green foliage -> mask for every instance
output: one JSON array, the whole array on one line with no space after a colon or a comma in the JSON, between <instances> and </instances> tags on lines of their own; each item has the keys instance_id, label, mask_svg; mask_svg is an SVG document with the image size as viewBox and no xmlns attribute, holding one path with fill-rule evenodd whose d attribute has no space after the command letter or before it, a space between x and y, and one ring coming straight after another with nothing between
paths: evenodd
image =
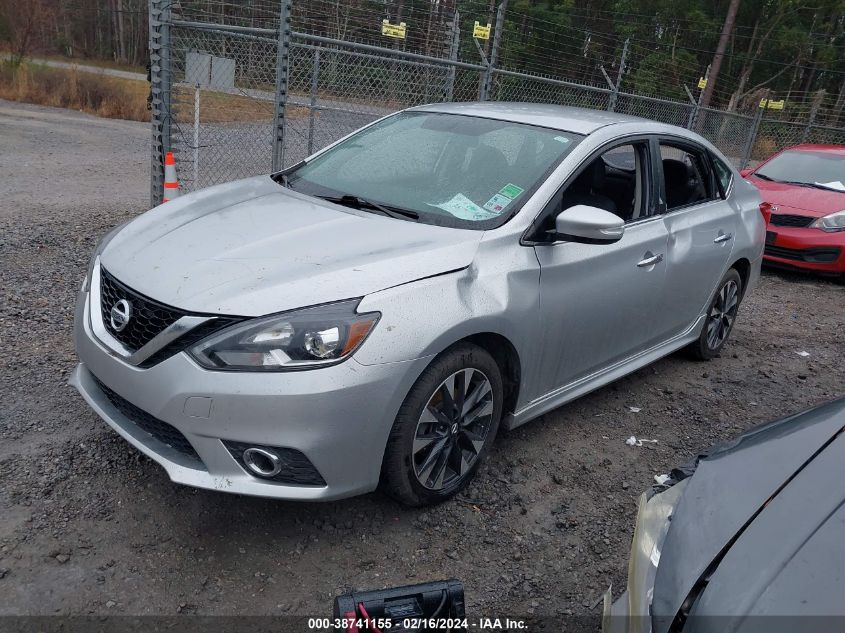
<instances>
[{"instance_id":1,"label":"green foliage","mask_svg":"<svg viewBox=\"0 0 845 633\"><path fill-rule=\"evenodd\" d=\"M691 52L684 50L677 50L674 57L664 52L654 52L642 59L633 73L633 93L683 100L685 95L682 85L693 86L699 78L690 76L689 69L695 66L696 60Z\"/></svg>"},{"instance_id":2,"label":"green foliage","mask_svg":"<svg viewBox=\"0 0 845 633\"><path fill-rule=\"evenodd\" d=\"M510 0L499 59L507 69L527 71L573 81L607 86L600 69L615 77L624 41L630 39L622 90L688 101L684 87L697 94L697 82L712 61L731 0ZM711 101L717 107L752 103L755 91L766 89L804 105L820 89L825 89L832 100L845 86L845 0L817 0L810 6L800 0L741 0L736 21ZM457 0L457 9L467 13L461 32L470 33L473 19L483 21L486 2ZM462 57L474 62L478 57L471 39L464 35L461 49Z\"/></svg>"}]
</instances>

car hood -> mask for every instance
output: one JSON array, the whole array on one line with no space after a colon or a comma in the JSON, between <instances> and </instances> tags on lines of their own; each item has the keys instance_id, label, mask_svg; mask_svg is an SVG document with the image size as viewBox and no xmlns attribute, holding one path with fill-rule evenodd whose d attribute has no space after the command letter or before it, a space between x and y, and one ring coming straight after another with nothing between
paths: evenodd
<instances>
[{"instance_id":1,"label":"car hood","mask_svg":"<svg viewBox=\"0 0 845 633\"><path fill-rule=\"evenodd\" d=\"M836 580L842 560L831 560L816 570L801 563L806 557L836 559L839 544L825 554L824 549L841 520L845 486L840 470L845 451L845 435L839 433L845 423L845 398L801 414L760 427L700 459L676 508L660 554L653 592L653 631L665 633L690 592L709 569L709 580L692 615L737 615L735 631L743 630L740 616L745 613L800 612L801 602L785 592L803 583L803 594L814 593L810 600L819 613L829 612L834 590L841 590L841 582ZM718 618L695 618L683 630L695 631L726 630L726 620ZM825 590L826 574L830 574L831 588ZM819 572L812 579L807 569Z\"/></svg>"},{"instance_id":2,"label":"car hood","mask_svg":"<svg viewBox=\"0 0 845 633\"><path fill-rule=\"evenodd\" d=\"M427 225L348 209L281 187L266 175L217 186L178 198L137 217L114 236L101 254L101 263L113 276L137 291L159 301L191 312L253 316L366 295L375 291L468 266L472 261L483 232Z\"/></svg>"},{"instance_id":3,"label":"car hood","mask_svg":"<svg viewBox=\"0 0 845 633\"><path fill-rule=\"evenodd\" d=\"M845 209L845 193L811 188L763 180L752 175L748 179L760 192L762 198L765 202L782 207L777 213L782 213L788 209L799 211L801 215L820 217Z\"/></svg>"}]
</instances>

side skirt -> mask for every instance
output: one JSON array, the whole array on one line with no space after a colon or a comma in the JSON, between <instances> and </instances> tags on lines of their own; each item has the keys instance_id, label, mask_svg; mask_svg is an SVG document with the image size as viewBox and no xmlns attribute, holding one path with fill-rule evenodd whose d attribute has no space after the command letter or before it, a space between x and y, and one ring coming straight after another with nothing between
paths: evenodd
<instances>
[{"instance_id":1,"label":"side skirt","mask_svg":"<svg viewBox=\"0 0 845 633\"><path fill-rule=\"evenodd\" d=\"M660 359L696 340L707 316L703 314L685 332L667 341L557 389L534 400L515 413L502 420L505 429L511 430L562 405L612 382Z\"/></svg>"}]
</instances>

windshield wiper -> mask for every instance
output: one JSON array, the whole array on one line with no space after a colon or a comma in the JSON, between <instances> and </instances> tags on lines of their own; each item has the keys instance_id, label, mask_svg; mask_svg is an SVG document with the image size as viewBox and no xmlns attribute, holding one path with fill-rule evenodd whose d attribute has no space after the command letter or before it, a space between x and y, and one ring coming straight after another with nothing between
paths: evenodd
<instances>
[{"instance_id":1,"label":"windshield wiper","mask_svg":"<svg viewBox=\"0 0 845 633\"><path fill-rule=\"evenodd\" d=\"M802 186L812 188L830 191L834 191L842 193L842 190L816 183L803 182L797 181L784 181L785 184L789 184L798 186Z\"/></svg>"},{"instance_id":2,"label":"windshield wiper","mask_svg":"<svg viewBox=\"0 0 845 633\"><path fill-rule=\"evenodd\" d=\"M397 207L377 203L362 197L349 194L346 194L338 197L334 196L315 196L327 201L360 210L372 210L377 211L389 217L400 219L411 219L415 220L419 219L419 214L414 211Z\"/></svg>"},{"instance_id":3,"label":"windshield wiper","mask_svg":"<svg viewBox=\"0 0 845 633\"><path fill-rule=\"evenodd\" d=\"M751 174L763 180L774 182L782 182L764 174L755 172L755 173Z\"/></svg>"}]
</instances>

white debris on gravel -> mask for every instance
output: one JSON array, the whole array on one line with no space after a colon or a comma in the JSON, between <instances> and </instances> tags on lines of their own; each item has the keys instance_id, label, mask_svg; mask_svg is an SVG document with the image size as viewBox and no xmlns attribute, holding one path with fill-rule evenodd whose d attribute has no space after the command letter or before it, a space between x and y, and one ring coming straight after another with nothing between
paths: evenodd
<instances>
[{"instance_id":1,"label":"white debris on gravel","mask_svg":"<svg viewBox=\"0 0 845 633\"><path fill-rule=\"evenodd\" d=\"M802 350L803 351L796 351L796 355L797 354L802 357L809 357L810 355L810 353L806 351Z\"/></svg>"},{"instance_id":2,"label":"white debris on gravel","mask_svg":"<svg viewBox=\"0 0 845 633\"><path fill-rule=\"evenodd\" d=\"M637 413L641 411L641 409L640 407L628 406L629 410L634 413Z\"/></svg>"},{"instance_id":3,"label":"white debris on gravel","mask_svg":"<svg viewBox=\"0 0 845 633\"><path fill-rule=\"evenodd\" d=\"M643 446L644 443L658 443L658 439L646 439L638 438L632 435L624 442L629 446L639 446L637 447Z\"/></svg>"},{"instance_id":4,"label":"white debris on gravel","mask_svg":"<svg viewBox=\"0 0 845 633\"><path fill-rule=\"evenodd\" d=\"M666 483L670 478L668 474L659 474L661 475L656 475L655 474L654 479L657 485L662 485Z\"/></svg>"}]
</instances>

